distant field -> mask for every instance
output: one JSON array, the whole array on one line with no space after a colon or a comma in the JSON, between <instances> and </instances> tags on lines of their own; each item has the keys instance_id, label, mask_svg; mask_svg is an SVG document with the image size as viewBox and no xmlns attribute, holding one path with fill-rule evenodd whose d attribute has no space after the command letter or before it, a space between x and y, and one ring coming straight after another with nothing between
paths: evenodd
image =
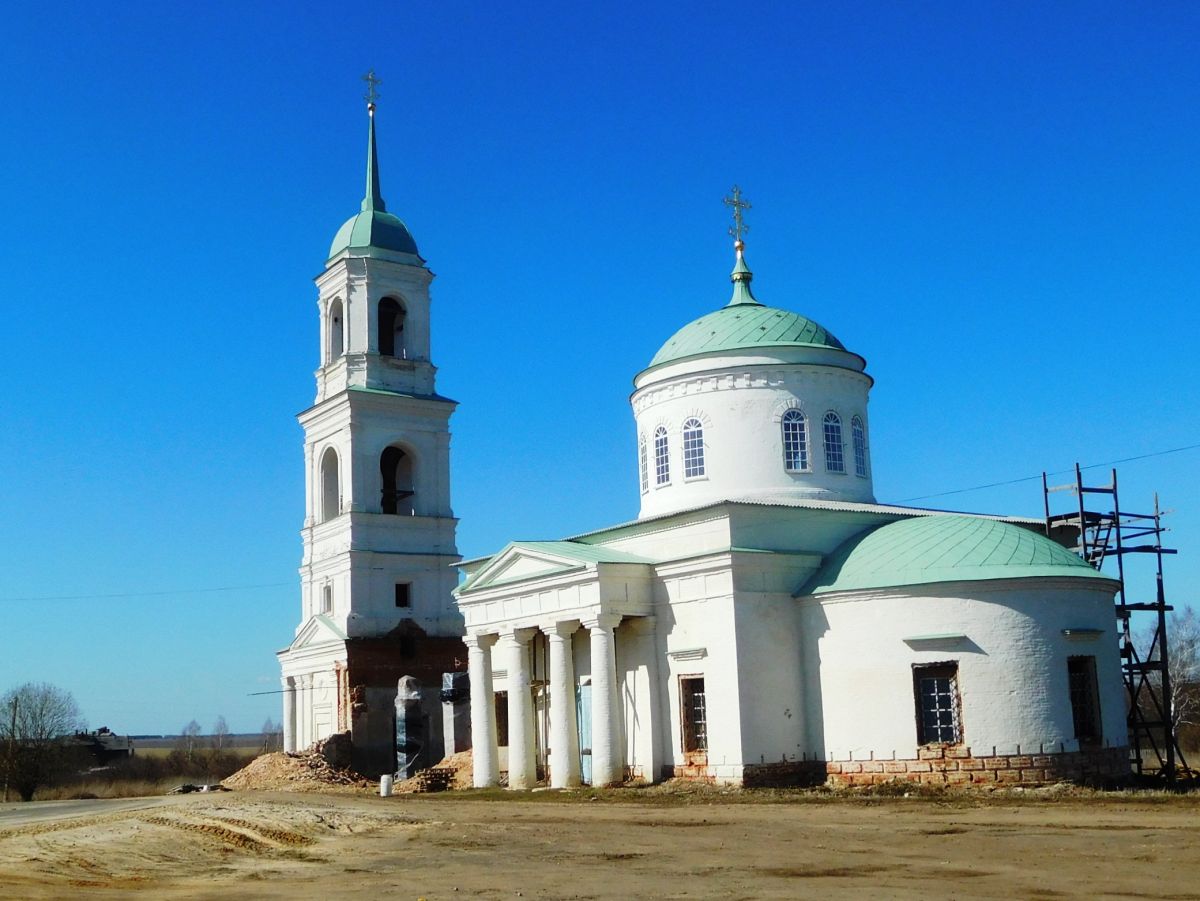
<instances>
[{"instance_id":1,"label":"distant field","mask_svg":"<svg viewBox=\"0 0 1200 901\"><path fill-rule=\"evenodd\" d=\"M168 752L183 745L182 737L177 735L161 735L159 736L131 736L136 753L141 753L159 751ZM259 750L263 744L263 736L257 732L250 734L233 734L225 737L224 747L228 750ZM212 736L202 735L194 739L196 748L212 748Z\"/></svg>"}]
</instances>

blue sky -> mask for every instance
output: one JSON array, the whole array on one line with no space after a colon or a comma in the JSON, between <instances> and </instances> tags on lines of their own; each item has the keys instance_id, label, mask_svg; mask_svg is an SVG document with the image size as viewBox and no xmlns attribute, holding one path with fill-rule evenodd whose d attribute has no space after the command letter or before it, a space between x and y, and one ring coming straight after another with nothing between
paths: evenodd
<instances>
[{"instance_id":1,"label":"blue sky","mask_svg":"<svg viewBox=\"0 0 1200 901\"><path fill-rule=\"evenodd\" d=\"M296 628L303 491L302 436L293 416L312 402L317 358L316 276L334 232L361 199L365 127L360 76L373 66L383 80L378 120L383 192L435 271L433 351L441 392L462 402L453 420L453 497L463 555L482 555L512 538L556 537L635 517L637 508L630 379L677 328L726 301L732 260L722 196L737 181L753 204L746 250L760 300L814 317L865 358L876 381L870 411L876 495L896 501L1200 443L1195 347L1200 289L1200 8L1191 3L647 4L357 4L350 15L319 4L56 4L12 7L6 14L6 71L0 90L0 237L6 281L0 415L0 597L5 639L0 690L27 679L49 680L74 692L92 726L154 733L225 715L234 730L254 730L277 710L275 657ZM1200 575L1197 450L1122 464L1123 505L1144 508L1160 490L1182 554L1168 562L1168 592L1184 603ZM1040 515L1039 482L923 500L947 508Z\"/></svg>"}]
</instances>

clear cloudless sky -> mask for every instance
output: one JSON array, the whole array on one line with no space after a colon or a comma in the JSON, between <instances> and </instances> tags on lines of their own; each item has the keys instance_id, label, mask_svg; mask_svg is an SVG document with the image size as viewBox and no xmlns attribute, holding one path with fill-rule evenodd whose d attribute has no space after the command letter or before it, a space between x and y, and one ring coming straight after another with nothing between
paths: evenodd
<instances>
[{"instance_id":1,"label":"clear cloudless sky","mask_svg":"<svg viewBox=\"0 0 1200 901\"><path fill-rule=\"evenodd\" d=\"M378 119L383 192L435 271L433 352L441 392L462 403L453 419L453 499L464 556L487 554L511 539L555 538L635 518L638 504L630 381L674 330L727 301L732 254L722 198L736 181L753 204L746 250L760 300L812 316L869 361L873 466L880 501L1040 516L1040 480L938 497L929 495L1199 444L1196 350L1200 269L1200 6L1193 2L710 3L443 3L8 4L0 105L0 256L4 273L0 413L0 688L46 679L74 692L90 724L133 733L177 732L189 719L254 732L278 707L275 658L298 625L303 436L293 416L312 403L318 354L315 277L334 233L362 199L366 125L361 76L373 66L382 80ZM1168 593L1189 603L1200 571L1199 451L1191 450L1120 465L1123 505L1145 509L1160 490L1181 555L1168 561Z\"/></svg>"}]
</instances>

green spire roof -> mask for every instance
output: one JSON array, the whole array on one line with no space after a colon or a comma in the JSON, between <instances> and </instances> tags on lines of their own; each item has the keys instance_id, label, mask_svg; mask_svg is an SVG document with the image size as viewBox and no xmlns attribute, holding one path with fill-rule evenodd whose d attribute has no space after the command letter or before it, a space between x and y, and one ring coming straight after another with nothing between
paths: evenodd
<instances>
[{"instance_id":1,"label":"green spire roof","mask_svg":"<svg viewBox=\"0 0 1200 901\"><path fill-rule=\"evenodd\" d=\"M827 592L891 588L945 582L1042 577L1062 577L1112 582L1075 554L1036 532L997 520L946 514L899 520L868 530L842 543L798 594L823 594Z\"/></svg>"},{"instance_id":2,"label":"green spire roof","mask_svg":"<svg viewBox=\"0 0 1200 901\"><path fill-rule=\"evenodd\" d=\"M660 349L650 363L650 367L706 353L761 347L812 346L846 350L841 342L818 323L798 314L764 305L753 296L750 286L753 276L744 258L744 243L739 240L735 243L736 261L731 276L733 287L732 297L725 307L691 322L675 333Z\"/></svg>"},{"instance_id":3,"label":"green spire roof","mask_svg":"<svg viewBox=\"0 0 1200 901\"><path fill-rule=\"evenodd\" d=\"M360 212L346 221L338 231L333 241L328 255L331 259L346 250L369 250L374 249L418 255L418 251L414 240L404 223L397 217L387 212L380 188L380 178L375 135L374 103L368 103L369 126L366 182L366 188Z\"/></svg>"}]
</instances>

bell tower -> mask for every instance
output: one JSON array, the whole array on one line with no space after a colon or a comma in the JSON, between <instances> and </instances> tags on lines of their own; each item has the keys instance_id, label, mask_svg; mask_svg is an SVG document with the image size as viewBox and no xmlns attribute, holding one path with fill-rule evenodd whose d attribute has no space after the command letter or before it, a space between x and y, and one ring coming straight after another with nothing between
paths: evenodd
<instances>
[{"instance_id":1,"label":"bell tower","mask_svg":"<svg viewBox=\"0 0 1200 901\"><path fill-rule=\"evenodd\" d=\"M323 272L316 278L320 341L315 404L297 417L305 433L306 512L303 527L300 621L292 644L279 654L283 671L285 748L299 750L335 732L350 732L360 766L383 766L392 749L392 717L398 677L408 675L430 683L435 703L441 671L453 669L455 656L462 653L462 621L451 594L458 581L452 564L459 560L449 486L449 420L456 402L437 394L430 348L430 287L433 277L404 222L388 211L381 193L375 122L376 78L369 79L366 187L360 210L337 230Z\"/></svg>"}]
</instances>

